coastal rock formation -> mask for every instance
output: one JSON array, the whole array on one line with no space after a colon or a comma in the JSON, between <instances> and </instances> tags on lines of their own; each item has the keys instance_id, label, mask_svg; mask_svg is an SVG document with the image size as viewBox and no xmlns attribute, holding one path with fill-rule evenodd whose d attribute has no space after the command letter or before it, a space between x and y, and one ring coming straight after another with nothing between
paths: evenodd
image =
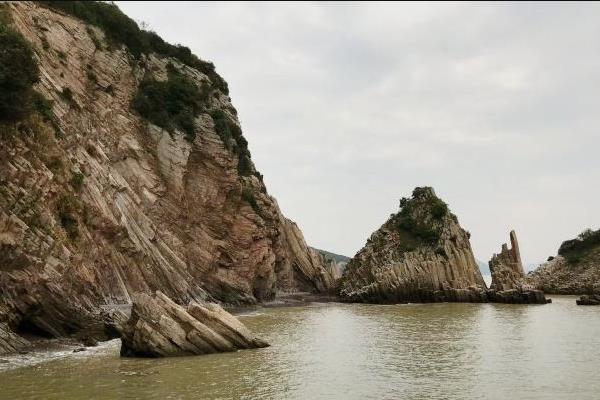
<instances>
[{"instance_id":1,"label":"coastal rock formation","mask_svg":"<svg viewBox=\"0 0 600 400\"><path fill-rule=\"evenodd\" d=\"M127 47L141 34L135 23L119 12L114 4L98 3L110 15L127 25L126 44L119 42L118 32L107 32L68 14L69 2L7 2L0 5L14 29L31 44L39 70L39 80L33 87L40 96L38 110L25 120L11 127L15 133L0 136L0 321L13 333L35 333L52 337L78 335L96 322L102 322L100 308L131 304L131 293L160 291L179 304L207 300L247 304L274 298L278 292L329 291L334 280L317 253L308 248L298 227L283 216L274 198L269 195L261 175L254 166L228 93L227 85L210 64L194 57L187 48L168 45L156 36L150 36L162 54ZM141 112L167 96L153 96L150 90L192 94L194 115L184 110L170 126L158 127L162 120L142 118ZM0 343L0 354L14 347ZM79 8L95 2L79 2Z\"/></svg>"},{"instance_id":2,"label":"coastal rock formation","mask_svg":"<svg viewBox=\"0 0 600 400\"><path fill-rule=\"evenodd\" d=\"M494 254L492 258L489 262L489 267L492 278L491 289L502 291L516 288L520 285L524 275L524 271L520 255L520 253L515 231L510 232L511 249L510 250L505 242L499 254Z\"/></svg>"},{"instance_id":3,"label":"coastal rock formation","mask_svg":"<svg viewBox=\"0 0 600 400\"><path fill-rule=\"evenodd\" d=\"M336 254L327 251L316 249L312 249L321 255L322 261L335 283L341 278L343 271L350 259L349 257L344 256Z\"/></svg>"},{"instance_id":4,"label":"coastal rock formation","mask_svg":"<svg viewBox=\"0 0 600 400\"><path fill-rule=\"evenodd\" d=\"M240 322L234 317L216 304L201 304L191 301L186 310L178 305L158 290L153 296L143 293L134 295L131 317L124 330L122 337L121 356L130 357L159 357L207 354L221 352L227 352L244 349L268 347L269 344L257 338Z\"/></svg>"},{"instance_id":5,"label":"coastal rock formation","mask_svg":"<svg viewBox=\"0 0 600 400\"><path fill-rule=\"evenodd\" d=\"M488 295L490 301L504 303L544 304L552 301L545 298L542 291L535 289L524 282L525 276L520 254L519 246L514 229L510 234L511 249L505 242L502 246L500 254L494 254L489 262L489 266L492 278L491 286Z\"/></svg>"},{"instance_id":6,"label":"coastal rock formation","mask_svg":"<svg viewBox=\"0 0 600 400\"><path fill-rule=\"evenodd\" d=\"M403 198L400 202L400 212L391 215L387 222L368 239L367 243L351 260L345 268L341 281L341 297L346 301L378 303L451 301L476 302L487 301L486 286L475 261L469 240L469 233L460 227L457 217L449 211L447 205L437 197L432 188L428 187L415 188L410 199Z\"/></svg>"},{"instance_id":7,"label":"coastal rock formation","mask_svg":"<svg viewBox=\"0 0 600 400\"><path fill-rule=\"evenodd\" d=\"M600 305L600 295L596 294L592 295L584 295L579 298L581 299L576 300L576 304L579 305Z\"/></svg>"},{"instance_id":8,"label":"coastal rock formation","mask_svg":"<svg viewBox=\"0 0 600 400\"><path fill-rule=\"evenodd\" d=\"M550 257L548 261L526 276L525 281L530 285L547 293L560 294L600 294L600 230L594 231L586 230L576 238L565 242L560 246L557 256Z\"/></svg>"}]
</instances>

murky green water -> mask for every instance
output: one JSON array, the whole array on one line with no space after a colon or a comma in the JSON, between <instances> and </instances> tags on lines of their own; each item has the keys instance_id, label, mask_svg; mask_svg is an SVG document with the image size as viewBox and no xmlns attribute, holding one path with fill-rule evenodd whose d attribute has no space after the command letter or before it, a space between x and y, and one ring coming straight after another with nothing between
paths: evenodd
<instances>
[{"instance_id":1,"label":"murky green water","mask_svg":"<svg viewBox=\"0 0 600 400\"><path fill-rule=\"evenodd\" d=\"M249 327L272 343L270 348L218 355L155 360L119 359L117 340L87 355L81 353L58 360L0 372L0 398L5 399L429 399L600 399L600 307L577 307L573 297L554 297L554 304L538 306L480 304L442 304L385 306L328 304L312 307L268 309L242 318Z\"/></svg>"}]
</instances>

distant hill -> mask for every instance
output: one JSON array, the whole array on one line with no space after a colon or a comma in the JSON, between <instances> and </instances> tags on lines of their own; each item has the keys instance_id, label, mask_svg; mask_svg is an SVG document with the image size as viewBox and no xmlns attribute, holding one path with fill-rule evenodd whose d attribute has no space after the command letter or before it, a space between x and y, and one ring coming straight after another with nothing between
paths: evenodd
<instances>
[{"instance_id":1,"label":"distant hill","mask_svg":"<svg viewBox=\"0 0 600 400\"><path fill-rule=\"evenodd\" d=\"M476 262L483 276L484 275L491 275L490 272L489 267L487 262L484 262L478 259L476 259Z\"/></svg>"},{"instance_id":2,"label":"distant hill","mask_svg":"<svg viewBox=\"0 0 600 400\"><path fill-rule=\"evenodd\" d=\"M349 262L351 258L346 256L333 253L328 251L322 250L316 248L312 248L316 251L320 253L327 259L331 259L339 263L345 263Z\"/></svg>"}]
</instances>

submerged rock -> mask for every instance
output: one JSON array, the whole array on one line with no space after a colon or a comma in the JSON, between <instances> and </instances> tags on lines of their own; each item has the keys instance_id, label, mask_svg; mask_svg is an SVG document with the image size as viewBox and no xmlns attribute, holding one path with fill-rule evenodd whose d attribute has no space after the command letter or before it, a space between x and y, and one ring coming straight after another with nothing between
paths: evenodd
<instances>
[{"instance_id":1,"label":"submerged rock","mask_svg":"<svg viewBox=\"0 0 600 400\"><path fill-rule=\"evenodd\" d=\"M576 300L576 304L579 305L600 305L600 297L599 293L594 295L584 295L579 298L581 299Z\"/></svg>"},{"instance_id":2,"label":"submerged rock","mask_svg":"<svg viewBox=\"0 0 600 400\"><path fill-rule=\"evenodd\" d=\"M159 357L208 354L213 353L234 351L241 349L268 347L269 344L254 336L243 324L217 304L200 304L192 301L186 309L174 302L158 290L153 297L142 292L134 296L131 317L123 331L121 351L121 357Z\"/></svg>"}]
</instances>

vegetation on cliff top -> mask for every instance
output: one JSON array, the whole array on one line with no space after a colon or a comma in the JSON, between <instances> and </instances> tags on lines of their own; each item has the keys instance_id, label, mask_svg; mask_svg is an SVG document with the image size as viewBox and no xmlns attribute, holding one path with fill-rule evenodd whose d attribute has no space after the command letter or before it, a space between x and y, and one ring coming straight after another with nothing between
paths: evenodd
<instances>
[{"instance_id":1,"label":"vegetation on cliff top","mask_svg":"<svg viewBox=\"0 0 600 400\"><path fill-rule=\"evenodd\" d=\"M123 13L114 3L95 1L43 1L39 3L55 10L61 11L98 27L104 31L107 40L114 46L125 45L133 56L138 59L144 54L156 53L162 56L172 57L191 67L196 69L207 75L211 81L213 86L228 95L229 91L227 83L215 70L214 64L203 60L194 55L189 48L178 44L173 45L166 42L154 32L141 29L136 22Z\"/></svg>"},{"instance_id":2,"label":"vegetation on cliff top","mask_svg":"<svg viewBox=\"0 0 600 400\"><path fill-rule=\"evenodd\" d=\"M437 197L431 187L418 187L414 189L411 199L403 197L400 201L400 212L391 217L390 222L395 229L400 234L402 242L406 247L405 251L409 251L420 245L434 245L439 240L442 229L442 225L436 222L441 221L449 212L447 204Z\"/></svg>"},{"instance_id":3,"label":"vegetation on cliff top","mask_svg":"<svg viewBox=\"0 0 600 400\"><path fill-rule=\"evenodd\" d=\"M566 258L567 262L574 264L579 262L585 255L588 251L600 245L600 229L595 231L590 229L586 229L574 239L563 242L558 250L558 254Z\"/></svg>"}]
</instances>

